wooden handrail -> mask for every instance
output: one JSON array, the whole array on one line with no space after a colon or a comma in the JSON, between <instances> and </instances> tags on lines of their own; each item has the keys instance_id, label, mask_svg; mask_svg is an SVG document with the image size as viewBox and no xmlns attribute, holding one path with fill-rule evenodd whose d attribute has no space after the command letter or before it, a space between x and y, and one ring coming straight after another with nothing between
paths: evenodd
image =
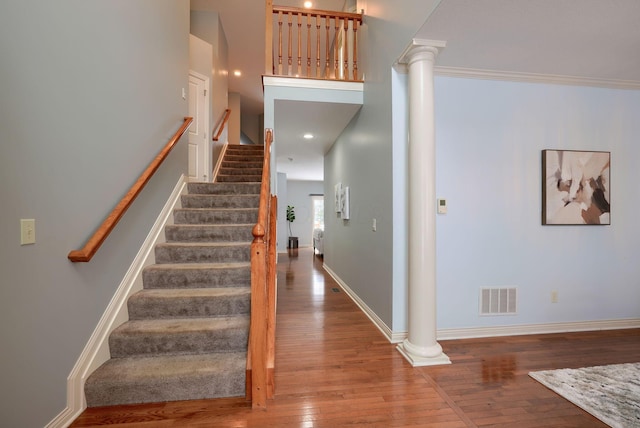
<instances>
[{"instance_id":1,"label":"wooden handrail","mask_svg":"<svg viewBox=\"0 0 640 428\"><path fill-rule=\"evenodd\" d=\"M86 243L82 249L71 251L68 255L68 259L73 262L89 262L106 239L127 210L174 147L189 127L193 121L193 117L185 117L182 125L169 141L153 160L121 200Z\"/></svg>"},{"instance_id":2,"label":"wooden handrail","mask_svg":"<svg viewBox=\"0 0 640 428\"><path fill-rule=\"evenodd\" d=\"M281 12L285 14L291 13L295 15L299 13L303 15L309 15L313 17L336 17L342 19L356 20L361 23L363 19L362 14L345 12L333 11L322 10L318 9L311 9L283 6L273 5L272 8L273 13Z\"/></svg>"},{"instance_id":3,"label":"wooden handrail","mask_svg":"<svg viewBox=\"0 0 640 428\"><path fill-rule=\"evenodd\" d=\"M213 141L218 141L229 119L231 111L230 109L226 109L218 130L213 137Z\"/></svg>"},{"instance_id":4,"label":"wooden handrail","mask_svg":"<svg viewBox=\"0 0 640 428\"><path fill-rule=\"evenodd\" d=\"M273 244L275 240L275 197L270 195L270 150L273 136L272 130L267 129L265 133L264 157L258 216L258 220L252 231L254 239L251 245L251 315L249 339L247 358L247 398L252 401L252 409L266 409L266 400L273 396L274 387L273 378L273 353L275 337L275 248Z\"/></svg>"},{"instance_id":5,"label":"wooden handrail","mask_svg":"<svg viewBox=\"0 0 640 428\"><path fill-rule=\"evenodd\" d=\"M291 76L330 80L361 81L358 70L358 41L357 32L363 21L363 14L273 5L272 0L266 0L266 26L265 43L266 75ZM303 59L303 46L306 46L306 68ZM293 33L294 20L297 31ZM282 32L286 20L287 28ZM287 45L285 53L284 45L285 41ZM332 39L333 48L329 47ZM294 54L294 43L297 48ZM321 63L324 68L324 73L321 69ZM322 47L321 39L325 41Z\"/></svg>"}]
</instances>

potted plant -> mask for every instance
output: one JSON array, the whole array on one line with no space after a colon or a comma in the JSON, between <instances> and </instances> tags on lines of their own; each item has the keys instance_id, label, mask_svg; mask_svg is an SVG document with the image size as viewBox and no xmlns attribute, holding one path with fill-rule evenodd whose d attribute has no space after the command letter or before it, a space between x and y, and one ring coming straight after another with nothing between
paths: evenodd
<instances>
[{"instance_id":1,"label":"potted plant","mask_svg":"<svg viewBox=\"0 0 640 428\"><path fill-rule=\"evenodd\" d=\"M295 211L293 206L288 205L286 211L286 219L288 223L289 234L288 243L288 248L298 248L298 237L292 236L291 225L295 220Z\"/></svg>"}]
</instances>

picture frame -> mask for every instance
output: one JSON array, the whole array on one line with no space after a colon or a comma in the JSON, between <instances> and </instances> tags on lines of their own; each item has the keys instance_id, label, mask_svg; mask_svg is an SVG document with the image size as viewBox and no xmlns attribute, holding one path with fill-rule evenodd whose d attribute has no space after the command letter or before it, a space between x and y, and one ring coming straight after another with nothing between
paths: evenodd
<instances>
[{"instance_id":1,"label":"picture frame","mask_svg":"<svg viewBox=\"0 0 640 428\"><path fill-rule=\"evenodd\" d=\"M610 171L611 153L606 151L588 151L547 149L542 151L542 225L611 225L611 211L610 200L611 188Z\"/></svg>"},{"instance_id":2,"label":"picture frame","mask_svg":"<svg viewBox=\"0 0 640 428\"><path fill-rule=\"evenodd\" d=\"M334 185L334 190L335 212L337 213L341 213L342 211L342 199L343 193L342 188L342 184L343 183L339 182Z\"/></svg>"}]
</instances>

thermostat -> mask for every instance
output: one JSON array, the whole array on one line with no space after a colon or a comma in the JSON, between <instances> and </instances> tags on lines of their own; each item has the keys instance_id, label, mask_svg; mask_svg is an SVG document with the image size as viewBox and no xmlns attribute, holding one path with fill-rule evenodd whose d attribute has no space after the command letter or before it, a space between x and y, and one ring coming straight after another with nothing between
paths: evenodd
<instances>
[{"instance_id":1,"label":"thermostat","mask_svg":"<svg viewBox=\"0 0 640 428\"><path fill-rule=\"evenodd\" d=\"M446 199L437 199L437 210L438 214L446 214L447 212L447 204Z\"/></svg>"}]
</instances>

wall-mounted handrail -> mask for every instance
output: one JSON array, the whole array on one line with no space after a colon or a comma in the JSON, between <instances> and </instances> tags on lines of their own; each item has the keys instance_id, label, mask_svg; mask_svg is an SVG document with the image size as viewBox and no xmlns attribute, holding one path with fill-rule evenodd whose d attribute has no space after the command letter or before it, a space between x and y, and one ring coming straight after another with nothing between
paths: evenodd
<instances>
[{"instance_id":1,"label":"wall-mounted handrail","mask_svg":"<svg viewBox=\"0 0 640 428\"><path fill-rule=\"evenodd\" d=\"M218 141L229 119L231 111L230 109L226 109L224 115L216 133L215 133L213 137L213 141Z\"/></svg>"},{"instance_id":2,"label":"wall-mounted handrail","mask_svg":"<svg viewBox=\"0 0 640 428\"><path fill-rule=\"evenodd\" d=\"M71 251L68 255L68 259L73 262L89 262L106 239L127 210L177 143L194 120L190 117L185 117L182 125L169 141L153 160L132 186L127 193L116 206L86 243L82 249Z\"/></svg>"},{"instance_id":3,"label":"wall-mounted handrail","mask_svg":"<svg viewBox=\"0 0 640 428\"><path fill-rule=\"evenodd\" d=\"M273 5L271 0L266 0L265 75L297 77L331 80L362 81L358 71L358 45L357 32L363 21L363 14L313 9L306 9L294 7ZM306 46L306 56L303 50L303 46Z\"/></svg>"},{"instance_id":4,"label":"wall-mounted handrail","mask_svg":"<svg viewBox=\"0 0 640 428\"><path fill-rule=\"evenodd\" d=\"M270 195L270 151L272 139L272 130L266 129L265 136L264 158L258 217L258 221L252 231L254 239L251 245L251 316L247 363L247 398L251 400L253 409L266 409L266 400L272 397L275 387L273 377L274 373L275 309L275 229L275 212L276 198Z\"/></svg>"}]
</instances>

